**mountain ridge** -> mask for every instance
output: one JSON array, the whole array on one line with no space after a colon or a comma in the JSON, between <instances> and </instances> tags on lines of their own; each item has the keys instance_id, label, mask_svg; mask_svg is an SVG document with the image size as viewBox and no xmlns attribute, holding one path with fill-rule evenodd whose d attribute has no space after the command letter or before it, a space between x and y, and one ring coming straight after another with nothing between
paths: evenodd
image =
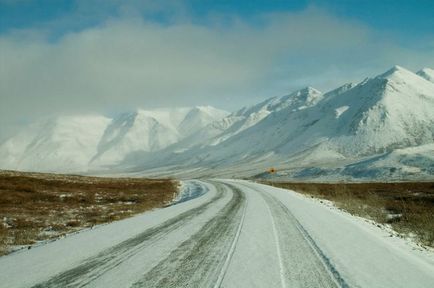
<instances>
[{"instance_id":1,"label":"mountain ridge","mask_svg":"<svg viewBox=\"0 0 434 288\"><path fill-rule=\"evenodd\" d=\"M235 175L250 177L261 174L270 166L279 167L280 177L336 177L369 177L369 173L362 173L354 167L377 170L391 168L379 166L395 164L400 167L394 175L380 172L375 175L414 177L409 171L416 171L430 178L431 156L419 156L432 152L428 149L434 141L434 83L427 78L431 70L426 68L414 73L400 66L395 66L385 72L356 84L348 83L326 93L307 87L280 97L269 98L255 105L244 107L232 113L228 113L209 106L200 106L189 108L146 110L139 109L102 122L106 123L106 127L94 135L101 135L94 153L82 167L84 173L125 173L156 176L166 174L185 176L215 175L229 177ZM31 159L31 154L39 153L10 148L12 142L0 144L0 154L8 160L1 160L0 167L8 167L19 159L19 154L28 154L20 157ZM427 147L416 153L410 147ZM90 148L80 159L92 152ZM30 165L30 169L38 169L37 165ZM408 157L398 153L409 153ZM417 157L424 160L417 163Z\"/></svg>"}]
</instances>

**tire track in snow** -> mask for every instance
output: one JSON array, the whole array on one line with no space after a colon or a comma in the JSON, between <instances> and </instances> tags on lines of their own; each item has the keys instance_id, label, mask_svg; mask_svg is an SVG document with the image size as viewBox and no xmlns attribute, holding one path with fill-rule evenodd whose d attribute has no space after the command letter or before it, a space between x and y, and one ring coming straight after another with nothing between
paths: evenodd
<instances>
[{"instance_id":1,"label":"tire track in snow","mask_svg":"<svg viewBox=\"0 0 434 288\"><path fill-rule=\"evenodd\" d=\"M282 288L286 288L285 271L282 255L281 249L281 245L279 240L279 236L277 230L276 224L274 220L274 217L269 205L267 205L267 209L269 213L271 224L272 222L272 226L273 234L275 239L275 243L278 260L279 261L280 279Z\"/></svg>"},{"instance_id":2,"label":"tire track in snow","mask_svg":"<svg viewBox=\"0 0 434 288\"><path fill-rule=\"evenodd\" d=\"M230 186L234 196L216 216L203 226L203 228L183 243L149 272L144 275L143 279L133 284L132 288L146 287L218 287L223 279L238 238L242 225L243 217L246 203L244 194L238 188Z\"/></svg>"},{"instance_id":3,"label":"tire track in snow","mask_svg":"<svg viewBox=\"0 0 434 288\"><path fill-rule=\"evenodd\" d=\"M132 256L145 247L163 238L173 231L183 226L186 222L191 220L204 212L219 200L223 198L224 193L222 188L217 186L217 193L213 198L199 206L174 217L157 226L148 229L134 237L124 241L99 253L99 254L84 261L77 266L61 273L42 283L32 286L34 288L67 287L83 287L89 284L93 281L121 264L127 259Z\"/></svg>"},{"instance_id":4,"label":"tire track in snow","mask_svg":"<svg viewBox=\"0 0 434 288\"><path fill-rule=\"evenodd\" d=\"M219 288L221 285L228 269L231 260L233 255L240 236L244 221L247 207L247 202L244 206L240 223L239 223L237 231L235 236L232 242L232 244L229 251L224 264L221 271L216 283L215 282L214 288ZM233 186L230 187L233 189L238 189Z\"/></svg>"},{"instance_id":5,"label":"tire track in snow","mask_svg":"<svg viewBox=\"0 0 434 288\"><path fill-rule=\"evenodd\" d=\"M325 255L316 244L304 228L284 204L273 196L263 191L247 185L240 184L240 185L255 191L259 193L263 198L268 206L274 220L271 222L275 224L279 240L278 244L281 250L281 260L283 264L283 271L284 283L282 280L282 286L295 287L349 287Z\"/></svg>"}]
</instances>

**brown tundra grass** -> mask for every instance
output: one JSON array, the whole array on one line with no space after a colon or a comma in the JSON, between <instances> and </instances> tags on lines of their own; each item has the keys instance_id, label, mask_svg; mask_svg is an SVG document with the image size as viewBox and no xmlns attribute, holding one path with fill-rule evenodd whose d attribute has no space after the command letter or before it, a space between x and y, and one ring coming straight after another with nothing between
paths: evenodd
<instances>
[{"instance_id":1,"label":"brown tundra grass","mask_svg":"<svg viewBox=\"0 0 434 288\"><path fill-rule=\"evenodd\" d=\"M285 182L272 182L266 181L265 184L293 190L300 193L323 199L329 200L334 202L336 206L354 215L371 219L383 224L390 224L394 230L403 235L413 235L424 245L434 247L434 182L413 182L391 183L307 183Z\"/></svg>"},{"instance_id":2,"label":"brown tundra grass","mask_svg":"<svg viewBox=\"0 0 434 288\"><path fill-rule=\"evenodd\" d=\"M177 182L169 179L160 180L137 178L107 178L35 173L28 173L8 171L0 171L0 255L8 253L11 247L18 245L29 245L41 240L56 238L65 234L98 224L122 219L155 208L164 206L172 200L176 193Z\"/></svg>"}]
</instances>

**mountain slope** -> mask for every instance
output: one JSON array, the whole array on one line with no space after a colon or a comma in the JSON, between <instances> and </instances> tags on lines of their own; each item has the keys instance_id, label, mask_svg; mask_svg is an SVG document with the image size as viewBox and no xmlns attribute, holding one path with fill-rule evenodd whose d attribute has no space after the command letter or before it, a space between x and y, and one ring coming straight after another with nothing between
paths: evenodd
<instances>
[{"instance_id":1,"label":"mountain slope","mask_svg":"<svg viewBox=\"0 0 434 288\"><path fill-rule=\"evenodd\" d=\"M323 100L310 109L290 114L285 111L278 112L275 119L269 119L258 128L265 132L260 136L269 138L279 152L288 153L305 150L306 146L313 146L317 144L326 145L347 157L355 155L367 155L389 151L395 148L413 146L432 142L434 131L434 86L411 72L399 67L394 67L386 73L365 81L343 93L339 93L335 95L326 95Z\"/></svg>"},{"instance_id":2,"label":"mountain slope","mask_svg":"<svg viewBox=\"0 0 434 288\"><path fill-rule=\"evenodd\" d=\"M297 139L297 143L305 143L320 142L315 140L323 139L329 143L326 144L347 157L354 155L368 155L390 151L394 149L425 144L432 142L434 133L434 85L402 67L395 67L387 72L372 79L368 79L344 93L329 98L312 110L309 116L321 115L315 124L305 130ZM291 142L285 146L290 150Z\"/></svg>"},{"instance_id":3,"label":"mountain slope","mask_svg":"<svg viewBox=\"0 0 434 288\"><path fill-rule=\"evenodd\" d=\"M431 82L434 82L434 69L428 68L424 68L419 71L416 73L420 76Z\"/></svg>"},{"instance_id":4,"label":"mountain slope","mask_svg":"<svg viewBox=\"0 0 434 288\"><path fill-rule=\"evenodd\" d=\"M157 151L186 137L214 121L219 120L228 113L208 106L204 107L199 106L191 108L161 109L155 110L138 110L132 113L125 113L114 119L110 119L102 116L91 116L81 115L56 117L34 123L16 135L0 145L0 168L30 171L65 172L83 172L101 169L108 165L115 165L130 154L139 151Z\"/></svg>"},{"instance_id":5,"label":"mountain slope","mask_svg":"<svg viewBox=\"0 0 434 288\"><path fill-rule=\"evenodd\" d=\"M263 119L272 113L280 111L284 109L291 111L301 110L316 105L323 97L321 92L311 87L307 87L285 96L271 98L257 105L248 108L244 108L233 114L233 117L239 117L239 119L219 136L212 140L212 144L216 144L222 142L259 123Z\"/></svg>"},{"instance_id":6,"label":"mountain slope","mask_svg":"<svg viewBox=\"0 0 434 288\"><path fill-rule=\"evenodd\" d=\"M397 66L380 75L363 81L357 85L345 85L321 96L320 100L312 105L304 105L303 101L294 101L295 106L289 105L273 110L267 109L266 116L252 125L231 135L233 124L219 135L199 147L195 147L178 155L167 155L163 158L143 165L143 169L158 167L157 162L165 164L168 168L176 170L189 169L202 169L204 174L227 176L245 171L244 176L253 175L271 166L277 166L281 169L288 169L296 167L309 167L349 165L364 158L391 152L395 150L433 143L434 135L434 84L401 67ZM234 115L242 114L242 110ZM304 97L305 102L310 97ZM142 168L136 167L137 172Z\"/></svg>"},{"instance_id":7,"label":"mountain slope","mask_svg":"<svg viewBox=\"0 0 434 288\"><path fill-rule=\"evenodd\" d=\"M3 169L12 169L30 171L65 172L81 172L86 171L89 159L95 154L98 143L111 119L101 116L81 116L66 116L53 118L35 123L20 133L0 145L0 167Z\"/></svg>"},{"instance_id":8,"label":"mountain slope","mask_svg":"<svg viewBox=\"0 0 434 288\"><path fill-rule=\"evenodd\" d=\"M176 144L172 147L169 147L171 151L183 152L187 149L197 145L202 146L210 145L214 146L228 139L257 124L272 113L285 109L290 109L294 110L303 109L314 105L322 99L322 93L312 87L308 87L281 97L273 97L253 106L245 107L229 115L218 121L213 122L193 134L187 139Z\"/></svg>"},{"instance_id":9,"label":"mountain slope","mask_svg":"<svg viewBox=\"0 0 434 288\"><path fill-rule=\"evenodd\" d=\"M98 152L91 161L91 165L92 169L96 169L117 164L132 153L143 152L153 152L158 151L189 136L212 122L216 121L227 115L226 111L219 110L212 107L199 107L187 108L161 109L149 111L140 109L132 113L126 113L115 119L112 122L107 128L98 146Z\"/></svg>"},{"instance_id":10,"label":"mountain slope","mask_svg":"<svg viewBox=\"0 0 434 288\"><path fill-rule=\"evenodd\" d=\"M245 177L261 174L271 166L278 168L280 175L287 177L323 177L331 179L366 177L414 177L407 171L420 171L422 178L432 175L434 134L434 83L429 81L432 70L425 68L416 74L401 67L396 66L386 72L356 84L347 84L324 94L309 87L282 97L274 97L252 106L243 108L232 114L210 107L163 109L149 111L140 109L132 113L125 113L112 120L102 117L83 119L72 117L45 123L36 123L26 131L0 145L1 168L44 171L71 171L99 173L135 173L139 175L215 176L228 177L234 176Z\"/></svg>"}]
</instances>

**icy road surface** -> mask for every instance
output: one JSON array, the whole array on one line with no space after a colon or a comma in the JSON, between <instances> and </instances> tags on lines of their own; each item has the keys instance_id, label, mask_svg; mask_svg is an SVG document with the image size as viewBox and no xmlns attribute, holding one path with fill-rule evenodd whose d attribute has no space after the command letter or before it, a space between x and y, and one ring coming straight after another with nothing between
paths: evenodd
<instances>
[{"instance_id":1,"label":"icy road surface","mask_svg":"<svg viewBox=\"0 0 434 288\"><path fill-rule=\"evenodd\" d=\"M213 287L427 287L434 287L434 260L431 254L425 251L412 250L402 239L388 237L387 233L368 223L293 192L244 181L214 180L210 181L188 181L183 184L188 193L188 201L179 201L176 205L152 211L132 218L105 225L27 250L23 250L0 258L0 287ZM207 193L199 193L200 188Z\"/></svg>"}]
</instances>

